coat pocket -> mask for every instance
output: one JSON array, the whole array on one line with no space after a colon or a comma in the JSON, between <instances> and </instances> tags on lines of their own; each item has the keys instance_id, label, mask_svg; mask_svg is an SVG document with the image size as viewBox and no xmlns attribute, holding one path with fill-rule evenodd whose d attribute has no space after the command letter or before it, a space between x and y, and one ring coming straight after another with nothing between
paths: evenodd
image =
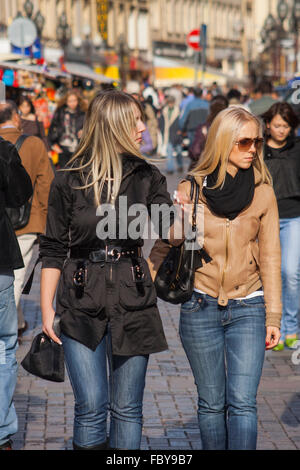
<instances>
[{"instance_id":1,"label":"coat pocket","mask_svg":"<svg viewBox=\"0 0 300 470\"><path fill-rule=\"evenodd\" d=\"M81 290L74 285L73 278L74 273L77 269L77 262L74 260L68 260L64 267L61 280L61 287L58 292L58 301L63 308L64 309L76 309L92 317L97 317L103 309L105 305L105 292L104 271L99 264L87 262L86 265L86 280L84 288Z\"/></svg>"},{"instance_id":2,"label":"coat pocket","mask_svg":"<svg viewBox=\"0 0 300 470\"><path fill-rule=\"evenodd\" d=\"M130 265L126 263L126 270L122 271L120 278L120 291L119 296L120 304L125 310L132 311L143 310L152 306L156 305L157 301L156 289L152 281L147 263L143 258L141 264L145 276L144 278L144 282L139 285L133 280Z\"/></svg>"}]
</instances>

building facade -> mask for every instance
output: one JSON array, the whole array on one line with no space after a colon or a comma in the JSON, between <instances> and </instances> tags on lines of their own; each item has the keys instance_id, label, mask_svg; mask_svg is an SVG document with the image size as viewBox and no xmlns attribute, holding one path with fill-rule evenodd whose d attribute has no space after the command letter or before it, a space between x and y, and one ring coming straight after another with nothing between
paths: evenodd
<instances>
[{"instance_id":1,"label":"building facade","mask_svg":"<svg viewBox=\"0 0 300 470\"><path fill-rule=\"evenodd\" d=\"M220 71L227 77L242 78L258 71L274 74L289 74L295 67L298 41L296 36L287 33L285 44L262 39L265 21L270 13L277 19L278 0L1 0L0 17L0 41L4 40L7 35L7 27L20 12L25 17L31 7L33 20L39 10L44 20L41 37L47 61L56 63L64 52L66 61L85 64L113 78L134 78L141 79L155 74L156 63L165 59L169 61L177 61L179 65L193 67L195 56L194 50L187 46L186 37L191 30L200 28L202 23L207 25L207 41L206 60L207 66ZM295 0L285 0L291 13ZM284 23L285 30L289 31L288 17Z\"/></svg>"},{"instance_id":2,"label":"building facade","mask_svg":"<svg viewBox=\"0 0 300 470\"><path fill-rule=\"evenodd\" d=\"M117 78L119 69L128 75L135 76L150 70L152 58L152 44L150 24L149 0L1 0L0 21L2 28L2 36L6 35L6 28L20 12L24 16L28 16L27 8L29 3L32 10L31 19L35 20L35 16L39 10L44 19L42 34L45 58L50 62L57 62L64 52L66 61L83 63L97 69L101 72ZM60 35L57 33L60 27Z\"/></svg>"},{"instance_id":3,"label":"building facade","mask_svg":"<svg viewBox=\"0 0 300 470\"><path fill-rule=\"evenodd\" d=\"M151 0L151 23L154 51L154 55L162 54L168 57L175 57L187 60L192 58L194 54L193 49L186 47L186 36L190 31L200 28L202 23L207 24L207 64L220 69L226 74L242 78L248 71L248 62L252 60L255 48L253 0Z\"/></svg>"}]
</instances>

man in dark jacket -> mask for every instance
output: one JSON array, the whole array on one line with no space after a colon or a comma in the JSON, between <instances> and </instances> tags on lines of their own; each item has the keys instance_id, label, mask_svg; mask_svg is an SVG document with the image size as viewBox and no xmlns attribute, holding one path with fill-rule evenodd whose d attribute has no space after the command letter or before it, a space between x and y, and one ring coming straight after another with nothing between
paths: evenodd
<instances>
[{"instance_id":1,"label":"man in dark jacket","mask_svg":"<svg viewBox=\"0 0 300 470\"><path fill-rule=\"evenodd\" d=\"M17 417L12 400L16 383L17 371L16 351L17 347L18 323L17 312L14 297L14 269L23 268L23 262L17 239L9 218L4 207L20 207L32 196L32 186L30 178L22 164L14 145L0 137L0 450L11 450L10 436L17 432Z\"/></svg>"},{"instance_id":2,"label":"man in dark jacket","mask_svg":"<svg viewBox=\"0 0 300 470\"><path fill-rule=\"evenodd\" d=\"M29 219L27 224L22 228L15 231L22 255L24 264L24 268L15 272L14 291L18 314L18 320L19 338L25 330L27 326L21 306L20 299L26 272L33 256L34 245L37 239L38 234L44 233L46 225L46 221L48 205L48 197L51 183L54 176L50 163L45 145L41 139L35 136L28 136L19 149L19 153L22 163L29 175L34 189ZM7 102L0 105L0 136L11 143L15 144L22 135L21 128L21 122L17 107L14 102Z\"/></svg>"}]
</instances>

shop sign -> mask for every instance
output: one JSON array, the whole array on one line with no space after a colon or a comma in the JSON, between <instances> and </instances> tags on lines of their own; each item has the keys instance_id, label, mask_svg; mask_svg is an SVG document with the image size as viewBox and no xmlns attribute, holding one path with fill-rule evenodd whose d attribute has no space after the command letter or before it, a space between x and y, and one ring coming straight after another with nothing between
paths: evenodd
<instances>
[{"instance_id":1,"label":"shop sign","mask_svg":"<svg viewBox=\"0 0 300 470\"><path fill-rule=\"evenodd\" d=\"M96 0L97 21L98 26L98 30L100 34L104 41L107 41L108 33L107 27L108 19L108 0Z\"/></svg>"}]
</instances>

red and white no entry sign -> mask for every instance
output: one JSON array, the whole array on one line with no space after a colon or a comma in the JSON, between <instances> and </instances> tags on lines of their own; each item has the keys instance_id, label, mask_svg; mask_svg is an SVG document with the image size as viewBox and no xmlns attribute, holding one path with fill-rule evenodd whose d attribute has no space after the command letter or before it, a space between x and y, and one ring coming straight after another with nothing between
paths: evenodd
<instances>
[{"instance_id":1,"label":"red and white no entry sign","mask_svg":"<svg viewBox=\"0 0 300 470\"><path fill-rule=\"evenodd\" d=\"M197 51L201 51L203 49L199 46L200 38L200 34L201 34L199 29L194 29L196 30L192 30L187 36L187 42L188 46L192 48Z\"/></svg>"}]
</instances>

